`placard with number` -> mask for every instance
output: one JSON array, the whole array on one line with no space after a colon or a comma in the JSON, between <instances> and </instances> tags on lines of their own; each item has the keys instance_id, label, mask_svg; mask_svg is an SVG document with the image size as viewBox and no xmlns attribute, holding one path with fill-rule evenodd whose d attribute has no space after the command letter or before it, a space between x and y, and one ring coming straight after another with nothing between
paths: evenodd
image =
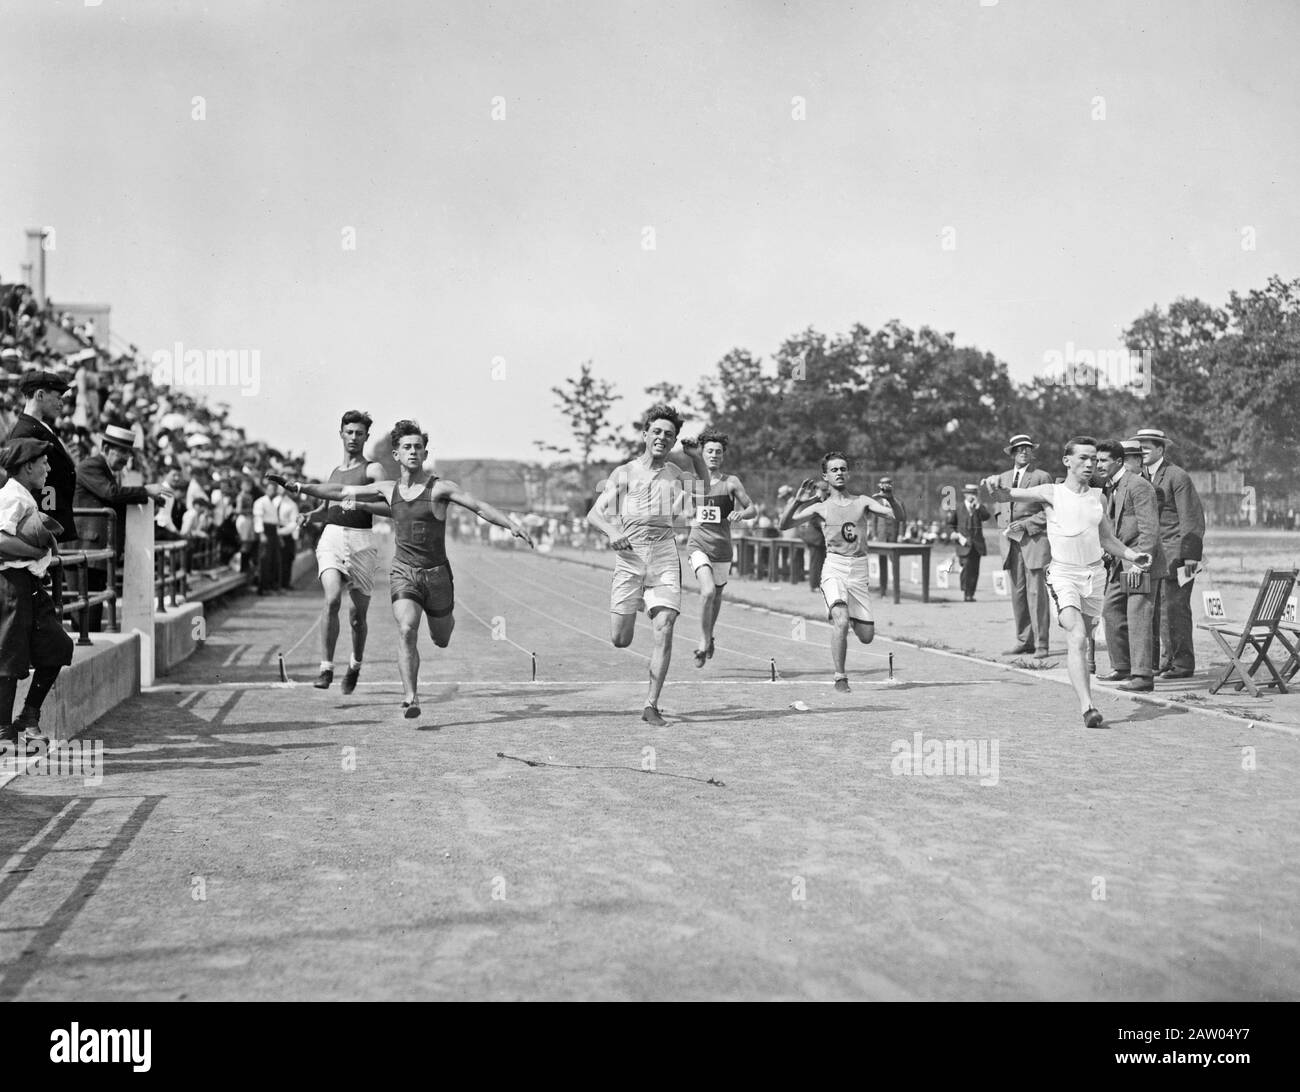
<instances>
[{"instance_id":1,"label":"placard with number","mask_svg":"<svg viewBox=\"0 0 1300 1092\"><path fill-rule=\"evenodd\" d=\"M1227 616L1220 592L1214 591L1205 591L1202 593L1204 605L1205 617L1211 621L1219 621L1226 620Z\"/></svg>"},{"instance_id":2,"label":"placard with number","mask_svg":"<svg viewBox=\"0 0 1300 1092\"><path fill-rule=\"evenodd\" d=\"M1009 595L1009 584L1006 572L1002 570L993 573L993 589L996 594L1004 597Z\"/></svg>"},{"instance_id":3,"label":"placard with number","mask_svg":"<svg viewBox=\"0 0 1300 1092\"><path fill-rule=\"evenodd\" d=\"M718 524L722 522L721 510L720 506L704 504L697 507L697 521L702 524Z\"/></svg>"},{"instance_id":4,"label":"placard with number","mask_svg":"<svg viewBox=\"0 0 1300 1092\"><path fill-rule=\"evenodd\" d=\"M1283 620L1288 622L1295 623L1297 619L1298 610L1297 612L1298 603L1296 595L1288 598L1283 614Z\"/></svg>"}]
</instances>

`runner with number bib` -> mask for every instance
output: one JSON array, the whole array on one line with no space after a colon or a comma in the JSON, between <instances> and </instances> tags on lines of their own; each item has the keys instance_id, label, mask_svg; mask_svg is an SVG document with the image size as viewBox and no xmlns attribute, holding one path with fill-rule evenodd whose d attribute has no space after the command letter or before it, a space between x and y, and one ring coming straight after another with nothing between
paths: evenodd
<instances>
[{"instance_id":1,"label":"runner with number bib","mask_svg":"<svg viewBox=\"0 0 1300 1092\"><path fill-rule=\"evenodd\" d=\"M834 690L847 693L850 689L846 672L847 636L850 626L861 643L866 644L874 640L874 621L871 608L867 542L870 512L894 521L902 518L901 506L890 493L885 504L867 495L850 494L847 489L848 459L841 451L825 454L821 462L823 479L830 491L825 500L819 500L816 482L806 478L784 509L779 526L783 530L817 516L822 519L827 553L822 574L821 587L832 626L831 649L835 672Z\"/></svg>"},{"instance_id":2,"label":"runner with number bib","mask_svg":"<svg viewBox=\"0 0 1300 1092\"><path fill-rule=\"evenodd\" d=\"M687 557L698 581L701 597L701 643L694 653L696 667L701 669L714 653L714 631L733 560L731 525L738 520L754 518L758 511L737 476L723 472L722 467L729 441L726 435L711 427L704 430L693 445L683 441L683 447L689 451L698 446L708 473L707 494L697 506L687 543Z\"/></svg>"}]
</instances>

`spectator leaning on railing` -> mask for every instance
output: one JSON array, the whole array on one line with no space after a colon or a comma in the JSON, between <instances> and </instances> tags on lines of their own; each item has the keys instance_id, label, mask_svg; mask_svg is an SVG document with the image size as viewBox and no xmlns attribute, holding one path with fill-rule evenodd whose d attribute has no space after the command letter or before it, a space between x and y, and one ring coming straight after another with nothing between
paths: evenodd
<instances>
[{"instance_id":1,"label":"spectator leaning on railing","mask_svg":"<svg viewBox=\"0 0 1300 1092\"><path fill-rule=\"evenodd\" d=\"M165 483L140 486L121 486L117 478L138 452L135 432L109 424L101 438L101 452L81 461L77 466L74 505L77 509L110 508L115 512L117 530L114 545L117 563L121 563L125 543L126 511L127 505L149 503L158 498L171 497L171 490ZM77 521L78 549L95 550L108 548L108 525L101 517L79 517ZM107 588L107 566L101 562L88 565L89 589L93 592ZM102 621L102 603L90 607L90 629L99 631Z\"/></svg>"},{"instance_id":2,"label":"spectator leaning on railing","mask_svg":"<svg viewBox=\"0 0 1300 1092\"><path fill-rule=\"evenodd\" d=\"M9 476L0 492L0 743L15 744L21 731L29 741L47 742L39 727L40 710L61 669L73 661L73 641L64 628L54 601L43 585L62 529L54 518L42 515L34 498L44 489L49 472L50 442L22 437L0 449L0 466ZM35 668L35 673L20 717L12 719L18 681L26 677Z\"/></svg>"}]
</instances>

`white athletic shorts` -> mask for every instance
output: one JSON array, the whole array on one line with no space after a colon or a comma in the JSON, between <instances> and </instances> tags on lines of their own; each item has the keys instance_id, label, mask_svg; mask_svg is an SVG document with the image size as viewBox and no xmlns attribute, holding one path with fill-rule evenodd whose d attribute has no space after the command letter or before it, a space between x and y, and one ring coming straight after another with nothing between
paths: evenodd
<instances>
[{"instance_id":1,"label":"white athletic shorts","mask_svg":"<svg viewBox=\"0 0 1300 1092\"><path fill-rule=\"evenodd\" d=\"M680 559L675 540L670 538L647 546L634 546L631 550L619 551L611 589L611 612L620 615L633 614L644 607L648 611L661 607L680 611L682 588Z\"/></svg>"},{"instance_id":2,"label":"white athletic shorts","mask_svg":"<svg viewBox=\"0 0 1300 1092\"><path fill-rule=\"evenodd\" d=\"M825 599L829 618L833 606L837 603L847 604L850 620L873 624L874 620L870 604L870 582L867 556L853 557L828 553L823 564L820 587Z\"/></svg>"},{"instance_id":3,"label":"white athletic shorts","mask_svg":"<svg viewBox=\"0 0 1300 1092\"><path fill-rule=\"evenodd\" d=\"M331 569L341 572L355 590L366 595L372 594L374 572L378 558L378 551L374 544L373 533L370 529L344 527L336 524L328 524L323 528L317 547L318 576Z\"/></svg>"},{"instance_id":4,"label":"white athletic shorts","mask_svg":"<svg viewBox=\"0 0 1300 1092\"><path fill-rule=\"evenodd\" d=\"M710 559L703 550L692 549L687 557L693 572L697 574L700 568L707 565L712 569L714 585L724 586L728 581L732 565L732 561L717 561Z\"/></svg>"},{"instance_id":5,"label":"white athletic shorts","mask_svg":"<svg viewBox=\"0 0 1300 1092\"><path fill-rule=\"evenodd\" d=\"M1055 605L1059 625L1061 612L1068 607L1075 607L1087 618L1097 620L1102 614L1106 577L1104 565L1099 561L1093 566L1078 566L1053 560L1049 563L1046 575L1046 583Z\"/></svg>"}]
</instances>

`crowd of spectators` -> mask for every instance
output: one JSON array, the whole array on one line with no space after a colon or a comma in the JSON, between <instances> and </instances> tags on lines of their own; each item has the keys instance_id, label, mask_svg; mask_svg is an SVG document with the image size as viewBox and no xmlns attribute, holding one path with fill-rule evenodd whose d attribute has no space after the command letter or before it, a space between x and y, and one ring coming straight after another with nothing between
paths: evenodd
<instances>
[{"instance_id":1,"label":"crowd of spectators","mask_svg":"<svg viewBox=\"0 0 1300 1092\"><path fill-rule=\"evenodd\" d=\"M133 344L111 350L91 317L81 321L49 300L42 308L28 285L0 283L0 446L8 441L26 402L23 381L37 373L50 374L66 385L59 411L47 422L76 465L105 451L104 434L109 427L131 433L131 461L147 483L166 485L166 493L153 497L156 541L189 541L205 563L240 568L253 574L261 592L277 591L287 583L286 557L296 548L302 531L286 510L274 533L279 550L271 550L265 522L254 509L263 495L263 474L271 470L301 478L303 458L251 438L231 418L231 407L222 401L211 406L200 392L154 382L152 366Z\"/></svg>"}]
</instances>

